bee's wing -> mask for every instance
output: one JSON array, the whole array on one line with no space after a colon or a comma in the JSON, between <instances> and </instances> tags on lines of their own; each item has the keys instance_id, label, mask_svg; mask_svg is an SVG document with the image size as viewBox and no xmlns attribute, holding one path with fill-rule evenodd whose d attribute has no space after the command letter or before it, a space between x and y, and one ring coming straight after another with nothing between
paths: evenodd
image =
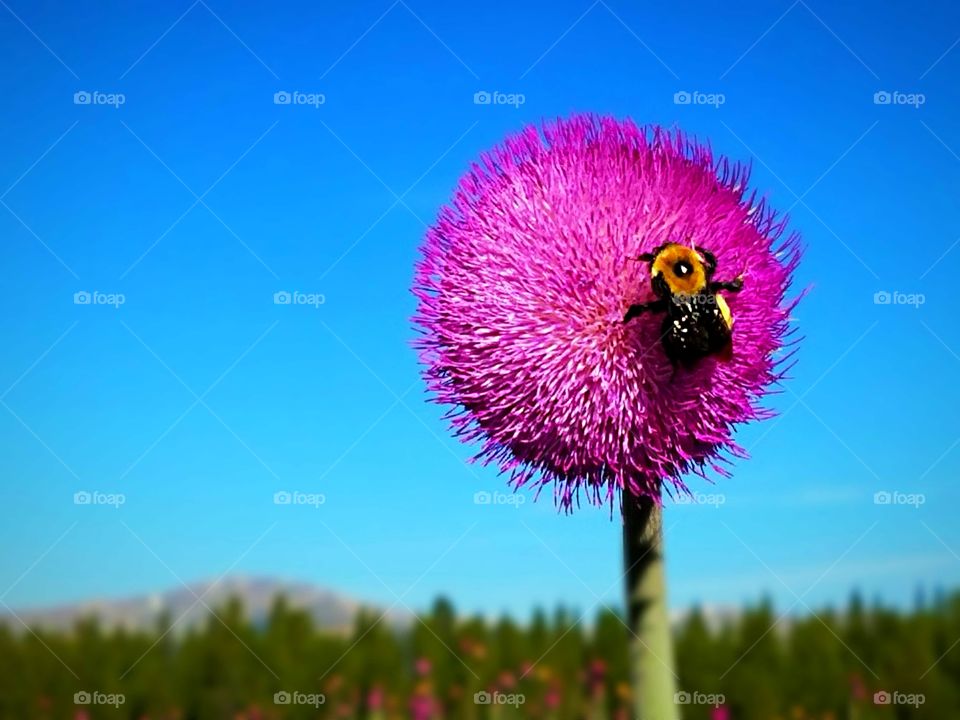
<instances>
[{"instance_id":1,"label":"bee's wing","mask_svg":"<svg viewBox=\"0 0 960 720\"><path fill-rule=\"evenodd\" d=\"M732 357L732 337L729 335L733 325L733 318L729 307L723 296L718 293L715 296L717 306L726 329L727 341L721 350L717 353L717 357L723 361L729 361Z\"/></svg>"},{"instance_id":2,"label":"bee's wing","mask_svg":"<svg viewBox=\"0 0 960 720\"><path fill-rule=\"evenodd\" d=\"M733 318L729 307L723 296L718 293L715 296L715 300L718 308L721 314L721 316L727 328L732 330L733 324Z\"/></svg>"}]
</instances>

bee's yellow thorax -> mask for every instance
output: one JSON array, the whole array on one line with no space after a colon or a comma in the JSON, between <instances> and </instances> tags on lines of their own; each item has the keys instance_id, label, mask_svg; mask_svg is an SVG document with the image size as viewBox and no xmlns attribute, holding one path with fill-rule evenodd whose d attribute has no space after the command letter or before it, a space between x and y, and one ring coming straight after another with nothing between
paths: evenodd
<instances>
[{"instance_id":1,"label":"bee's yellow thorax","mask_svg":"<svg viewBox=\"0 0 960 720\"><path fill-rule=\"evenodd\" d=\"M701 292L706 286L707 281L703 258L694 249L681 245L672 243L665 246L654 259L651 269L651 277L662 276L673 294L695 294ZM692 269L689 274L682 276L675 272L676 265L684 261Z\"/></svg>"}]
</instances>

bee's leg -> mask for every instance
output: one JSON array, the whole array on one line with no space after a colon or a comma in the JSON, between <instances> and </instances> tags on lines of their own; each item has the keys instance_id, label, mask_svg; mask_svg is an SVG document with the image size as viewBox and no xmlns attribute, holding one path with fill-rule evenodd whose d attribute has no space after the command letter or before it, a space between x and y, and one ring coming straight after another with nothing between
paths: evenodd
<instances>
[{"instance_id":1,"label":"bee's leg","mask_svg":"<svg viewBox=\"0 0 960 720\"><path fill-rule=\"evenodd\" d=\"M654 301L646 303L634 304L629 307L623 319L623 323L627 323L632 319L639 316L645 312L664 312L667 308L666 303L662 298Z\"/></svg>"},{"instance_id":2,"label":"bee's leg","mask_svg":"<svg viewBox=\"0 0 960 720\"><path fill-rule=\"evenodd\" d=\"M743 286L743 277L742 275L729 282L714 282L710 284L709 290L714 293L720 290L725 290L729 292L739 292Z\"/></svg>"},{"instance_id":3,"label":"bee's leg","mask_svg":"<svg viewBox=\"0 0 960 720\"><path fill-rule=\"evenodd\" d=\"M623 322L625 324L634 318L639 316L649 309L649 304L633 304L628 309L624 317Z\"/></svg>"}]
</instances>

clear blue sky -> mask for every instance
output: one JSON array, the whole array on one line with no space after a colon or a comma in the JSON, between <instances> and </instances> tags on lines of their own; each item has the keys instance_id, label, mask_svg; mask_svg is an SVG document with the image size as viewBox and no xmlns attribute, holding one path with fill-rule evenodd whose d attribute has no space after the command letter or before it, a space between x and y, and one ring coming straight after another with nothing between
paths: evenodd
<instances>
[{"instance_id":1,"label":"clear blue sky","mask_svg":"<svg viewBox=\"0 0 960 720\"><path fill-rule=\"evenodd\" d=\"M5 0L0 4L0 254L0 395L0 600L14 608L152 591L229 572L307 580L374 602L423 607L442 591L464 610L526 614L534 604L620 602L619 525L600 509L559 517L549 500L517 506L475 506L474 492L505 490L494 471L464 464L472 452L448 437L438 409L426 402L411 344L411 269L424 230L474 155L529 122L582 110L683 127L734 159L754 162L753 184L790 215L807 248L797 287L813 286L795 318L805 339L792 380L773 402L783 416L738 434L753 456L717 487L694 481L697 492L724 494L723 507L670 506L667 511L671 604L744 602L769 592L783 609L843 601L855 585L890 602L908 603L917 585L953 587L960 576L960 527L955 520L960 449L960 339L956 293L960 245L960 126L958 122L960 7L943 1L925 8L821 2L638 4L618 1L454 4L429 1L235 4L215 0L71 5ZM273 494L283 489L325 495L322 508L274 505ZM125 494L122 508L73 504L73 494L81 490ZM874 492L924 493L923 507L875 505ZM274 292L322 293L320 307L273 304ZM123 294L122 307L73 304L78 291ZM473 104L478 91L524 94L522 106ZM681 91L724 95L721 107L673 103ZM874 304L879 291L923 294L923 305ZM323 105L273 103L280 91L323 94ZM873 102L879 91L904 93L887 105ZM76 92L98 93L89 104L74 104ZM900 103L922 92L921 107ZM119 92L123 105L99 104Z\"/></svg>"}]
</instances>

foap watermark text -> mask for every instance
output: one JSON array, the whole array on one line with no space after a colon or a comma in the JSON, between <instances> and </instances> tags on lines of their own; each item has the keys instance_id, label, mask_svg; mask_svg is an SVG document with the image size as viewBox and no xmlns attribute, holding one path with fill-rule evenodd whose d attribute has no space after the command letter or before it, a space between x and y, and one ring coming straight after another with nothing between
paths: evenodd
<instances>
[{"instance_id":1,"label":"foap watermark text","mask_svg":"<svg viewBox=\"0 0 960 720\"><path fill-rule=\"evenodd\" d=\"M673 99L674 105L694 105L711 106L717 109L727 101L723 93L707 93L699 91L688 91L682 90L674 93Z\"/></svg>"},{"instance_id":2,"label":"foap watermark text","mask_svg":"<svg viewBox=\"0 0 960 720\"><path fill-rule=\"evenodd\" d=\"M474 504L481 505L498 505L513 506L517 508L524 504L526 499L524 495L517 493L508 493L497 491L493 492L483 491L479 491L474 494L473 499Z\"/></svg>"},{"instance_id":3,"label":"foap watermark text","mask_svg":"<svg viewBox=\"0 0 960 720\"><path fill-rule=\"evenodd\" d=\"M906 493L898 491L880 491L874 494L874 504L881 505L908 506L918 508L926 503L926 499L924 493Z\"/></svg>"},{"instance_id":4,"label":"foap watermark text","mask_svg":"<svg viewBox=\"0 0 960 720\"><path fill-rule=\"evenodd\" d=\"M888 91L882 90L874 93L873 100L874 104L879 105L902 105L914 107L916 109L925 104L926 98L923 93L906 93L899 91Z\"/></svg>"},{"instance_id":5,"label":"foap watermark text","mask_svg":"<svg viewBox=\"0 0 960 720\"><path fill-rule=\"evenodd\" d=\"M298 491L289 491L284 490L274 493L273 499L274 504L279 505L308 506L318 508L326 503L326 496L321 493L309 493Z\"/></svg>"},{"instance_id":6,"label":"foap watermark text","mask_svg":"<svg viewBox=\"0 0 960 720\"><path fill-rule=\"evenodd\" d=\"M126 503L126 496L122 493L109 493L98 491L90 491L82 490L74 493L73 498L74 505L99 506L106 506L118 508Z\"/></svg>"},{"instance_id":7,"label":"foap watermark text","mask_svg":"<svg viewBox=\"0 0 960 720\"><path fill-rule=\"evenodd\" d=\"M86 706L90 705L103 706L110 706L117 708L125 703L125 695L120 693L106 693L98 691L79 691L74 694L74 704Z\"/></svg>"},{"instance_id":8,"label":"foap watermark text","mask_svg":"<svg viewBox=\"0 0 960 720\"><path fill-rule=\"evenodd\" d=\"M273 99L274 105L283 105L308 106L318 108L326 103L326 96L322 93L307 93L296 90L292 91L279 91L274 94Z\"/></svg>"},{"instance_id":9,"label":"foap watermark text","mask_svg":"<svg viewBox=\"0 0 960 720\"><path fill-rule=\"evenodd\" d=\"M74 305L85 305L110 306L116 309L127 302L124 293L107 293L96 290L92 291L82 291L74 292L73 299Z\"/></svg>"},{"instance_id":10,"label":"foap watermark text","mask_svg":"<svg viewBox=\"0 0 960 720\"><path fill-rule=\"evenodd\" d=\"M918 310L926 302L925 295L921 293L907 293L896 290L892 291L880 290L875 293L873 297L874 304L879 305L898 305L911 306Z\"/></svg>"},{"instance_id":11,"label":"foap watermark text","mask_svg":"<svg viewBox=\"0 0 960 720\"><path fill-rule=\"evenodd\" d=\"M308 706L316 708L326 703L326 698L324 694L320 693L306 693L298 691L280 691L274 694L274 704L279 705L289 705Z\"/></svg>"},{"instance_id":12,"label":"foap watermark text","mask_svg":"<svg viewBox=\"0 0 960 720\"><path fill-rule=\"evenodd\" d=\"M125 104L126 98L123 93L107 93L99 91L78 91L74 93L73 102L76 105L87 105L110 106L116 109Z\"/></svg>"},{"instance_id":13,"label":"foap watermark text","mask_svg":"<svg viewBox=\"0 0 960 720\"><path fill-rule=\"evenodd\" d=\"M517 109L526 102L526 98L524 94L520 93L506 93L498 91L489 92L487 91L477 91L472 98L475 105L504 105L511 106Z\"/></svg>"},{"instance_id":14,"label":"foap watermark text","mask_svg":"<svg viewBox=\"0 0 960 720\"><path fill-rule=\"evenodd\" d=\"M726 503L726 497L724 494L716 493L704 493L698 492L688 493L680 492L676 498L676 504L681 505L695 505L712 506L718 508Z\"/></svg>"},{"instance_id":15,"label":"foap watermark text","mask_svg":"<svg viewBox=\"0 0 960 720\"><path fill-rule=\"evenodd\" d=\"M724 695L720 693L705 693L697 691L677 691L674 696L674 703L680 705L703 705L717 707L725 704L726 700Z\"/></svg>"},{"instance_id":16,"label":"foap watermark text","mask_svg":"<svg viewBox=\"0 0 960 720\"><path fill-rule=\"evenodd\" d=\"M490 692L484 691L480 691L474 694L474 703L477 705L505 705L514 707L518 707L525 704L525 695L518 693L514 693L510 694L497 691Z\"/></svg>"},{"instance_id":17,"label":"foap watermark text","mask_svg":"<svg viewBox=\"0 0 960 720\"><path fill-rule=\"evenodd\" d=\"M324 294L320 293L307 293L299 291L276 291L273 296L273 301L275 305L284 305L307 306L318 308L326 303L326 298Z\"/></svg>"},{"instance_id":18,"label":"foap watermark text","mask_svg":"<svg viewBox=\"0 0 960 720\"><path fill-rule=\"evenodd\" d=\"M873 701L875 705L897 705L910 706L917 708L925 703L925 695L918 693L905 693L898 691L889 692L889 691L882 690L875 693L873 697Z\"/></svg>"}]
</instances>

